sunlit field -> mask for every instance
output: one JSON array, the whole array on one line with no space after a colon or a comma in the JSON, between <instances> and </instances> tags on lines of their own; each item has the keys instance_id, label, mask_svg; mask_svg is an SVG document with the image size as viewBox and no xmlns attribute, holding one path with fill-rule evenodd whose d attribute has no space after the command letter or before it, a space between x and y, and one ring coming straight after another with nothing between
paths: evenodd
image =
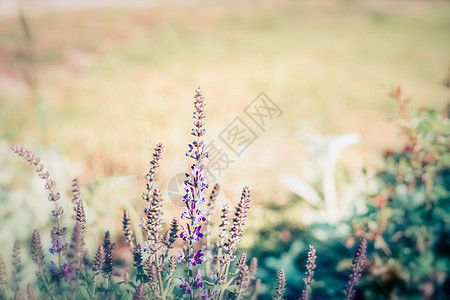
<instances>
[{"instance_id":1,"label":"sunlit field","mask_svg":"<svg viewBox=\"0 0 450 300\"><path fill-rule=\"evenodd\" d=\"M191 136L194 91L200 85L206 97L206 142L212 142L232 159L216 180L222 187L218 203L236 204L244 185L249 185L252 192L252 210L249 217L248 236L244 236L242 247L250 247L259 237L253 233L271 222L280 223L264 210L267 204L281 205L292 200L293 192L280 182L280 175L286 173L306 177L314 173L315 159L307 150L307 144L297 138L306 134L326 136L356 133L361 139L341 152L336 168L335 179L338 190L359 176L364 168L370 175L379 165L385 148L399 149L406 140L392 118L398 113L398 104L389 95L399 85L404 96L412 98L407 112L413 113L422 107L442 109L449 98L449 90L442 84L450 66L450 5L448 1L284 1L190 1L138 7L58 11L47 10L29 11L23 4L23 12L0 18L0 166L1 204L5 211L0 222L17 225L16 233L12 233L1 224L0 250L9 254L12 238L28 239L31 230L46 223L52 207L36 175L8 150L11 143L23 144L36 151L56 180L57 188L62 194L67 220L72 212L70 186L73 177L79 176L83 199L87 205L90 243L95 243L107 227L117 237L120 233L123 208L129 209L136 229L144 202L141 198L152 153L157 141L165 145L157 182L166 196L164 219L178 217L182 209L178 196L168 195L167 187L176 176L188 170L190 162L185 155ZM223 141L223 133L238 116L258 137L237 156ZM262 91L280 110L265 119L264 127L258 126L244 111ZM275 217L299 226L304 223L297 210L293 209L284 215ZM280 232L280 240L289 241L290 234ZM24 207L15 218L18 203Z\"/></svg>"}]
</instances>

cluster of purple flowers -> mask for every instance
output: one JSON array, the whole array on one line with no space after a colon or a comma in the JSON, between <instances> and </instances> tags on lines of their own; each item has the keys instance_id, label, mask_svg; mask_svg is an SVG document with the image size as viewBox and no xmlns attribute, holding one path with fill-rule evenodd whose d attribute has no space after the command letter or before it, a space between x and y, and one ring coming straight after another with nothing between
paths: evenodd
<instances>
[{"instance_id":1,"label":"cluster of purple flowers","mask_svg":"<svg viewBox=\"0 0 450 300\"><path fill-rule=\"evenodd\" d=\"M197 264L201 264L202 262L202 256L204 256L204 255L200 249L188 259L185 256L184 252L180 251L179 250L180 255L178 258L178 262L180 263L184 261L188 261L189 266L192 267L196 266Z\"/></svg>"},{"instance_id":2,"label":"cluster of purple flowers","mask_svg":"<svg viewBox=\"0 0 450 300\"><path fill-rule=\"evenodd\" d=\"M54 261L51 261L50 273L54 276L57 277L62 276L67 279L71 279L74 275L74 270L71 265L67 263L62 266L59 269L58 267Z\"/></svg>"},{"instance_id":3,"label":"cluster of purple flowers","mask_svg":"<svg viewBox=\"0 0 450 300\"><path fill-rule=\"evenodd\" d=\"M185 211L181 214L181 218L184 219L191 220L191 224L181 225L182 229L180 236L185 242L190 240L197 242L204 236L201 232L202 225L200 223L206 221L205 210L200 208L206 200L204 192L209 186L204 171L204 165L201 161L205 158L208 158L209 153L205 151L205 146L204 142L201 138L205 133L205 129L202 128L204 124L202 120L205 116L204 109L205 104L202 92L200 88L196 90L195 103L194 101L195 110L193 115L195 128L193 128L192 133L197 139L191 144L189 144L189 151L187 151L186 155L194 159L195 161L191 168L192 169L191 174L187 173L186 172L185 189L186 194L182 197L185 204Z\"/></svg>"},{"instance_id":4,"label":"cluster of purple flowers","mask_svg":"<svg viewBox=\"0 0 450 300\"><path fill-rule=\"evenodd\" d=\"M68 245L68 243L66 243L64 237L61 242L59 239L56 239L52 240L52 246L49 250L50 253L53 254L62 252L66 250Z\"/></svg>"},{"instance_id":5,"label":"cluster of purple flowers","mask_svg":"<svg viewBox=\"0 0 450 300\"><path fill-rule=\"evenodd\" d=\"M194 289L201 288L203 287L203 279L204 275L202 269L199 269L196 276L195 277L193 284ZM180 278L180 279L182 283L180 286L180 287L186 294L190 294L192 291L192 289L188 281L182 278ZM204 292L205 295L205 292L211 294L210 290L206 289ZM203 300L203 296L202 294L202 298Z\"/></svg>"}]
</instances>

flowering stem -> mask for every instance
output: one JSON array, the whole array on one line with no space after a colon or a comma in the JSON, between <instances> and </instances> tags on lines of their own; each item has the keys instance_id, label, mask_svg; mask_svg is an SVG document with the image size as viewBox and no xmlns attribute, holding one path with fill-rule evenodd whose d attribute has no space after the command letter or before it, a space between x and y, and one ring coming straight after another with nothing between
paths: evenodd
<instances>
[{"instance_id":1,"label":"flowering stem","mask_svg":"<svg viewBox=\"0 0 450 300\"><path fill-rule=\"evenodd\" d=\"M192 235L189 240L188 257L187 263L188 271L188 282L190 282L192 288L194 287L194 283L195 279L193 275L193 267L191 266L189 258L190 258L191 254L194 256L194 251L193 240ZM195 299L194 298L194 290L191 290L190 297L191 300ZM195 225L194 220L196 219L192 218L191 221L191 228L194 228ZM195 203L193 206L193 211L195 211Z\"/></svg>"},{"instance_id":2,"label":"flowering stem","mask_svg":"<svg viewBox=\"0 0 450 300\"><path fill-rule=\"evenodd\" d=\"M51 293L51 291L48 280L43 267L42 265L39 265L39 271L42 278L43 284L44 282L44 286L47 292L49 297L53 300L55 300L54 296Z\"/></svg>"},{"instance_id":3,"label":"flowering stem","mask_svg":"<svg viewBox=\"0 0 450 300\"><path fill-rule=\"evenodd\" d=\"M194 275L193 267L202 263L202 257L204 254L199 250L195 253L194 244L204 237L201 231L202 226L200 223L206 221L205 211L200 209L201 205L206 201L204 190L208 188L208 184L205 177L203 159L208 158L209 154L205 150L205 143L201 138L205 133L205 129L203 129L204 122L201 120L205 118L204 108L205 104L202 92L198 87L196 94L194 104L195 110L193 114L194 122L194 127L191 134L196 137L192 144L189 144L189 151L185 154L195 160L191 168L191 172L186 174L185 189L186 193L183 199L186 205L185 209L180 218L190 220L185 223L186 227L182 225L183 231L180 236L186 244L185 253L180 257L186 262L187 270L187 279L180 287L188 294L190 294L190 299L194 299L194 289L199 287Z\"/></svg>"}]
</instances>

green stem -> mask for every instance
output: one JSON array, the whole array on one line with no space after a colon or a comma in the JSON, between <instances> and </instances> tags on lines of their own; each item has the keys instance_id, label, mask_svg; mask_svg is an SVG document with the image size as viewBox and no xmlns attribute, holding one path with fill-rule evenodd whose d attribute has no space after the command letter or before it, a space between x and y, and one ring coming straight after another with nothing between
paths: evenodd
<instances>
[{"instance_id":1,"label":"green stem","mask_svg":"<svg viewBox=\"0 0 450 300\"><path fill-rule=\"evenodd\" d=\"M162 296L163 291L164 287L161 274L158 270L159 270L159 267L160 263L158 257L157 252L153 255L155 255L155 262L156 268L158 275L158 279L159 289L160 293L158 293Z\"/></svg>"},{"instance_id":2,"label":"green stem","mask_svg":"<svg viewBox=\"0 0 450 300\"><path fill-rule=\"evenodd\" d=\"M205 270L206 268L206 274L209 275L211 271L211 264L210 259L212 255L211 254L211 249L210 232L211 228L210 224L209 219L207 220L206 237L206 251L205 256L207 256L206 265ZM207 217L209 218L211 217Z\"/></svg>"},{"instance_id":3,"label":"green stem","mask_svg":"<svg viewBox=\"0 0 450 300\"><path fill-rule=\"evenodd\" d=\"M39 271L41 276L44 283L45 288L49 297L53 300L55 300L54 296L51 294L51 290L49 284L49 283L46 276L42 265L39 265Z\"/></svg>"},{"instance_id":4,"label":"green stem","mask_svg":"<svg viewBox=\"0 0 450 300\"><path fill-rule=\"evenodd\" d=\"M167 284L165 288L163 289L162 294L162 298L166 300L167 294L169 291L169 289L171 285L172 279L173 281L173 276L171 276L165 279L167 279Z\"/></svg>"},{"instance_id":5,"label":"green stem","mask_svg":"<svg viewBox=\"0 0 450 300\"><path fill-rule=\"evenodd\" d=\"M96 287L98 274L96 275L94 275L92 287L92 292L91 294L95 295L96 291Z\"/></svg>"},{"instance_id":6,"label":"green stem","mask_svg":"<svg viewBox=\"0 0 450 300\"><path fill-rule=\"evenodd\" d=\"M222 300L226 289L230 283L231 281L230 282L226 282L230 264L228 263L224 268L222 271L225 271L225 274L222 272L220 277L225 276L224 280L225 284L221 286L220 294L218 299L221 300Z\"/></svg>"}]
</instances>

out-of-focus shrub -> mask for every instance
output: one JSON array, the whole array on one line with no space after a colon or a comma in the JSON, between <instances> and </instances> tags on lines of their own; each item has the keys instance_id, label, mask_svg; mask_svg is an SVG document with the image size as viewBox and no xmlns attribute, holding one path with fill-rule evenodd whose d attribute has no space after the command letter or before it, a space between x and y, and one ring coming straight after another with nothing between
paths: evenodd
<instances>
[{"instance_id":1,"label":"out-of-focus shrub","mask_svg":"<svg viewBox=\"0 0 450 300\"><path fill-rule=\"evenodd\" d=\"M393 95L400 103L401 111L400 123L409 140L400 151L386 150L384 154L384 166L377 175L381 187L380 191L368 204L368 212L353 222L355 237L365 236L374 242L374 249L370 256L371 263L367 270L367 274L363 288L365 297L376 298L408 297L408 299L443 299L450 294L450 282L448 277L450 245L450 132L449 106L440 112L430 109L422 109L416 118L410 119L406 112L406 101L402 99L400 90L396 89Z\"/></svg>"},{"instance_id":2,"label":"out-of-focus shrub","mask_svg":"<svg viewBox=\"0 0 450 300\"><path fill-rule=\"evenodd\" d=\"M378 182L377 192L364 195L365 201L363 210L355 210L352 218L342 218L339 222L331 223L316 222L304 227L284 222L282 216L294 207L298 209L298 196L285 206L272 205L266 213L269 219L280 221L260 229L261 241L254 246L251 255L260 257L261 267L259 274L263 283L269 284L278 267L283 267L292 281L287 283L287 295L293 297L303 288L295 279L303 276L308 244L313 244L317 251L316 271L318 280L313 287L315 299L342 297L342 287L351 264L348 258L357 238L364 237L369 240L368 259L365 263L365 276L356 296L371 299L397 299L405 297L409 299L445 299L450 293L450 281L447 274L450 267L448 256L450 249L450 124L448 105L442 112L431 109L422 109L414 119L407 114L407 103L410 101L402 96L400 89L394 89L392 96L400 103L400 112L398 122L407 138L407 144L398 151L386 150L383 156L383 165L369 182Z\"/></svg>"}]
</instances>

